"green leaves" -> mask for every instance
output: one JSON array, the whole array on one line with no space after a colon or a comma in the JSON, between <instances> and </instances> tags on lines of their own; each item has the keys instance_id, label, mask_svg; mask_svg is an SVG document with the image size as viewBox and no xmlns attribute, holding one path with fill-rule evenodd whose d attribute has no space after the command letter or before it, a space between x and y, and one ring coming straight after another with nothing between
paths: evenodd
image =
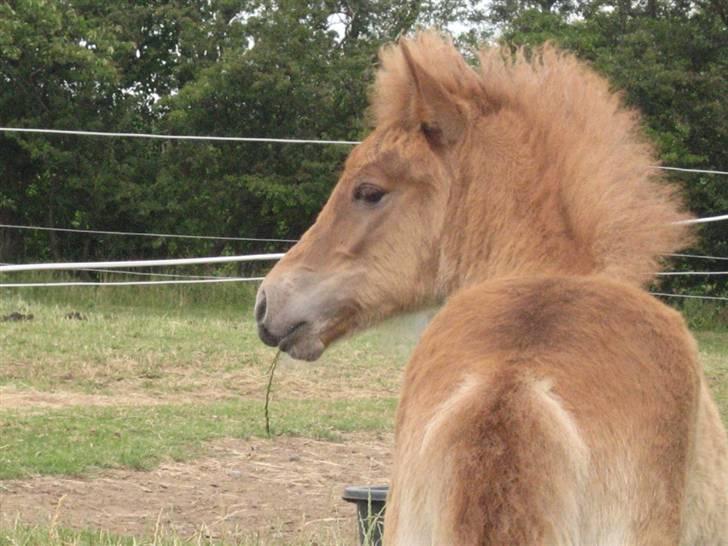
<instances>
[{"instance_id":1,"label":"green leaves","mask_svg":"<svg viewBox=\"0 0 728 546\"><path fill-rule=\"evenodd\" d=\"M459 42L472 46L496 31L510 44L533 46L551 39L585 59L626 92L626 101L643 112L644 125L665 164L728 170L728 31L722 3L714 0L496 0L488 6L475 0L420 1L306 0L137 0L121 3L110 0L15 0L0 4L0 117L2 125L139 132L359 140L366 131L367 88L374 71L378 46L423 24L459 29ZM4 223L67 226L135 231L297 238L312 222L329 193L349 148L340 146L145 141L0 133L0 220ZM82 259L249 251L253 248L221 243L135 239L91 239L83 235L10 234L13 244L0 247L0 261L49 258ZM699 175L670 175L683 179L691 209L702 216L728 211L728 184L724 178ZM728 255L728 222L702 227L700 253ZM723 277L710 285L712 293L728 292ZM702 279L686 278L672 281L705 286ZM708 269L685 263L677 267Z\"/></svg>"}]
</instances>

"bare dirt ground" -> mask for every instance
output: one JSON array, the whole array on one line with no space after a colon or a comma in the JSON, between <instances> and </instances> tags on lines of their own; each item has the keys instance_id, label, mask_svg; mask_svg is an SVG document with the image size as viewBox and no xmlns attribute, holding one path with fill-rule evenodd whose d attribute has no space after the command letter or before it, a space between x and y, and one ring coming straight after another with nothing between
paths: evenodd
<instances>
[{"instance_id":1,"label":"bare dirt ground","mask_svg":"<svg viewBox=\"0 0 728 546\"><path fill-rule=\"evenodd\" d=\"M258 535L265 540L300 543L310 537L326 537L336 544L356 544L355 506L340 500L345 485L386 483L391 461L392 435L366 435L356 434L339 443L299 438L228 440L215 442L206 457L192 462L164 464L153 472L113 471L82 479L50 477L0 482L0 518L30 524L55 524L77 528L97 528L125 535L154 535L168 531L184 537L202 534L214 538L233 538Z\"/></svg>"}]
</instances>

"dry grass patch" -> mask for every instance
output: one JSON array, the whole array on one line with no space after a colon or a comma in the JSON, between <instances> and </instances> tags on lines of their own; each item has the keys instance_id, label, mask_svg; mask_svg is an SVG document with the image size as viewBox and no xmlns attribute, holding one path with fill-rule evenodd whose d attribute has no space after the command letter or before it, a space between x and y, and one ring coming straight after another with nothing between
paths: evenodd
<instances>
[{"instance_id":1,"label":"dry grass patch","mask_svg":"<svg viewBox=\"0 0 728 546\"><path fill-rule=\"evenodd\" d=\"M367 483L386 483L391 461L392 435L355 434L346 436L341 442L324 442L301 438L233 440L229 439L214 442L205 457L189 463L165 463L149 473L121 470L104 473L92 479L44 477L27 480L2 482L4 521L0 521L0 528L12 528L12 520L20 513L25 526L47 525L49 521L69 529L99 528L116 535L152 536L156 534L190 538L204 528L206 539L223 540L232 544L245 543L255 537L259 544L313 544L309 540L326 538L323 544L356 544L354 506L340 500L345 485Z\"/></svg>"}]
</instances>

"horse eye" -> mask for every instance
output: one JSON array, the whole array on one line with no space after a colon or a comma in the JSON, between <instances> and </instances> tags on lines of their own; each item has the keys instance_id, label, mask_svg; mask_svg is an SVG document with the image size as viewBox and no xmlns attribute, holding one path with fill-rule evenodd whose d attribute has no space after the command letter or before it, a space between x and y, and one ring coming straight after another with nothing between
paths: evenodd
<instances>
[{"instance_id":1,"label":"horse eye","mask_svg":"<svg viewBox=\"0 0 728 546\"><path fill-rule=\"evenodd\" d=\"M354 191L353 197L355 201L359 201L371 205L378 204L386 194L385 190L375 185L367 183L363 183L356 187Z\"/></svg>"}]
</instances>

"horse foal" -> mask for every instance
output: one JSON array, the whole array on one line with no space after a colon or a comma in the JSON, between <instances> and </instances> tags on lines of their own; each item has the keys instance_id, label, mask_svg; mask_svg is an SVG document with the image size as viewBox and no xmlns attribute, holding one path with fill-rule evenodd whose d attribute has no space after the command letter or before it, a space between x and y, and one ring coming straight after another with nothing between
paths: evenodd
<instances>
[{"instance_id":1,"label":"horse foal","mask_svg":"<svg viewBox=\"0 0 728 546\"><path fill-rule=\"evenodd\" d=\"M677 192L655 171L653 150L641 135L637 113L625 108L604 79L571 56L547 46L528 55L495 49L481 51L479 71L468 65L449 41L430 31L384 48L372 95L373 132L351 152L337 186L314 224L266 277L258 292L255 314L261 339L299 359L314 360L337 338L389 316L435 303L445 303L423 335L406 368L396 422L395 458L383 540L389 546L728 546L728 440L696 356L696 346L679 315L643 290L660 268L662 257L688 244L691 239Z\"/></svg>"}]
</instances>

